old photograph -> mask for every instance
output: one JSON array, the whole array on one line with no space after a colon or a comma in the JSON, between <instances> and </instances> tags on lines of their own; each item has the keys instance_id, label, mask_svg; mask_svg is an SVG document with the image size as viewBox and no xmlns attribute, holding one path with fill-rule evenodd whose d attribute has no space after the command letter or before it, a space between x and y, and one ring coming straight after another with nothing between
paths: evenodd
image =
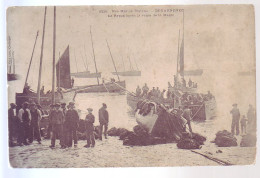
<instances>
[{"instance_id":1,"label":"old photograph","mask_svg":"<svg viewBox=\"0 0 260 178\"><path fill-rule=\"evenodd\" d=\"M256 149L256 61L255 36L255 14L253 5L147 5L145 6L21 6L9 7L6 12L7 31L6 35L8 95L8 119L9 163L12 168L48 168L159 167L255 165Z\"/></svg>"}]
</instances>

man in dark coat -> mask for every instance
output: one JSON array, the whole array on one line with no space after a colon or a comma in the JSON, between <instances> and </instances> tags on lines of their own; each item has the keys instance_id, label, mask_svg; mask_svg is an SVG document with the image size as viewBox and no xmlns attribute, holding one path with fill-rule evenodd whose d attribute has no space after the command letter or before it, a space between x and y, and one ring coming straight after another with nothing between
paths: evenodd
<instances>
[{"instance_id":1,"label":"man in dark coat","mask_svg":"<svg viewBox=\"0 0 260 178\"><path fill-rule=\"evenodd\" d=\"M232 134L235 134L234 130L235 131L236 129L236 135L239 135L239 128L240 112L238 108L237 109L237 104L233 104L233 106L232 104L233 108L230 112L232 115L232 121L231 130Z\"/></svg>"},{"instance_id":2,"label":"man in dark coat","mask_svg":"<svg viewBox=\"0 0 260 178\"><path fill-rule=\"evenodd\" d=\"M60 106L59 104L55 104L54 107L56 108L52 111L51 111L49 120L50 118L51 132L52 132L51 137L51 143L50 148L54 148L55 146L55 142L57 137L60 135L61 131L61 127L64 121L64 117L63 113L60 109L59 110Z\"/></svg>"},{"instance_id":3,"label":"man in dark coat","mask_svg":"<svg viewBox=\"0 0 260 178\"><path fill-rule=\"evenodd\" d=\"M79 121L79 117L78 112L73 108L75 108L74 105L76 105L72 102L70 102L68 106L68 109L66 113L64 127L65 125L66 139L66 145L69 147L73 146L72 145L72 140L74 140L74 147L77 147L78 140L76 131L77 131Z\"/></svg>"},{"instance_id":4,"label":"man in dark coat","mask_svg":"<svg viewBox=\"0 0 260 178\"><path fill-rule=\"evenodd\" d=\"M255 111L252 105L250 104L249 103L249 108L247 113L248 123L248 131L251 132L255 132L256 130L256 120Z\"/></svg>"},{"instance_id":5,"label":"man in dark coat","mask_svg":"<svg viewBox=\"0 0 260 178\"><path fill-rule=\"evenodd\" d=\"M37 140L39 144L41 144L41 140L40 129L39 123L41 119L42 113L41 115L41 111L37 109L37 107L35 103L31 103L30 114L31 112L31 122L30 126L31 134L29 141L31 143L33 142L34 138L34 136Z\"/></svg>"},{"instance_id":6,"label":"man in dark coat","mask_svg":"<svg viewBox=\"0 0 260 178\"><path fill-rule=\"evenodd\" d=\"M85 119L86 133L87 141L87 145L83 146L87 148L90 147L90 144L93 148L95 145L95 140L93 130L94 132L94 127L93 125L95 121L95 118L93 114L92 113L93 109L91 108L86 109L88 110L88 114L87 114Z\"/></svg>"},{"instance_id":7,"label":"man in dark coat","mask_svg":"<svg viewBox=\"0 0 260 178\"><path fill-rule=\"evenodd\" d=\"M103 126L104 128L104 134L106 140L107 138L107 132L109 119L109 115L107 110L105 109L107 109L107 105L105 103L101 104L103 105L99 110L99 114L100 130L100 140L102 140Z\"/></svg>"},{"instance_id":8,"label":"man in dark coat","mask_svg":"<svg viewBox=\"0 0 260 178\"><path fill-rule=\"evenodd\" d=\"M16 104L12 103L11 102L10 107L8 110L8 121L9 137L9 145L12 146L14 145L13 142L14 133L16 120Z\"/></svg>"},{"instance_id":9,"label":"man in dark coat","mask_svg":"<svg viewBox=\"0 0 260 178\"><path fill-rule=\"evenodd\" d=\"M19 127L18 144L21 145L22 145L22 142L24 145L28 145L27 139L31 138L30 137L30 128L31 116L29 108L28 110L29 103L24 101L23 106L19 111L18 115L19 121Z\"/></svg>"},{"instance_id":10,"label":"man in dark coat","mask_svg":"<svg viewBox=\"0 0 260 178\"><path fill-rule=\"evenodd\" d=\"M61 148L63 149L67 147L66 139L67 135L66 137L65 121L65 117L64 120L64 121L61 126L60 140ZM66 103L61 103L61 111L63 112L64 118L66 115L67 110L66 106Z\"/></svg>"}]
</instances>

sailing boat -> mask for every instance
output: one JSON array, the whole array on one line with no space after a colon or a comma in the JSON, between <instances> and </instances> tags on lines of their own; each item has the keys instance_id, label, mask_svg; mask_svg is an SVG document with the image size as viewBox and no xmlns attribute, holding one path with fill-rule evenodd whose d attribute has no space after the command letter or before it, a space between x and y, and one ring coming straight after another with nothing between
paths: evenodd
<instances>
[{"instance_id":1,"label":"sailing boat","mask_svg":"<svg viewBox=\"0 0 260 178\"><path fill-rule=\"evenodd\" d=\"M133 68L129 55L128 57L130 66L130 70L126 71L124 66L124 70L124 71L119 72L115 73L117 72L112 72L113 75L117 75L117 74L121 76L141 76L141 72L138 67L136 62L135 60L136 68L136 69ZM124 65L124 61L123 64ZM122 60L123 62L123 59Z\"/></svg>"},{"instance_id":2,"label":"sailing boat","mask_svg":"<svg viewBox=\"0 0 260 178\"><path fill-rule=\"evenodd\" d=\"M100 77L96 76L97 80L97 85L92 85L77 87L77 92L80 93L84 93L101 92L110 92L108 93L115 92L120 92L125 91L125 85L126 87L125 81L120 81L119 75L117 75L118 79L118 81L116 81L113 79L110 80L112 81L107 82L106 83L104 78L101 85L99 82L99 78ZM94 65L95 63L96 74L98 74L98 70L97 68L95 56L95 52L93 44L91 29L90 27L91 42L92 44L93 55ZM117 74L117 71L113 58L112 54L109 47L108 42L107 43L107 44L110 54L112 61L116 72Z\"/></svg>"},{"instance_id":3,"label":"sailing boat","mask_svg":"<svg viewBox=\"0 0 260 178\"><path fill-rule=\"evenodd\" d=\"M179 47L180 37L180 30L179 32L178 45L177 62L177 66L176 75L174 77L174 85L173 87L169 87L169 91L176 92L176 91L184 93L193 93L197 92L197 87L187 87L184 77L185 73L184 75L184 33L183 31L183 36L182 40L181 47ZM181 77L182 81L179 81ZM184 82L185 84L183 84Z\"/></svg>"},{"instance_id":4,"label":"sailing boat","mask_svg":"<svg viewBox=\"0 0 260 178\"><path fill-rule=\"evenodd\" d=\"M72 76L76 78L94 78L99 77L100 79L101 75L101 72L95 73L91 73L88 69L88 64L86 54L85 52L86 62L86 64L83 58L82 56L82 58L85 69L85 71L79 72L78 71L74 73L71 73L71 77ZM77 65L77 63L76 56L75 57L75 61ZM85 45L84 48L85 50ZM75 56L75 53L74 54Z\"/></svg>"},{"instance_id":5,"label":"sailing boat","mask_svg":"<svg viewBox=\"0 0 260 178\"><path fill-rule=\"evenodd\" d=\"M72 97L71 92L65 95L67 96L65 98L60 91L56 92L54 91L55 89L54 85L55 81L54 79L55 69L55 51L56 23L56 8L54 5L54 21L53 48L53 56L52 87L52 92L50 92L44 93L44 86L41 87L41 77L42 65L43 51L44 45L45 27L46 17L47 7L45 7L44 18L43 31L41 48L40 63L39 72L38 83L37 92L33 91L30 87L27 82L33 57L35 46L37 41L38 33L37 31L37 33L32 53L31 58L29 65L23 91L22 93L16 93L16 104L18 107L18 109L21 108L23 103L26 102L34 102L40 104L43 108L47 108L50 104L54 104L56 98L56 102L60 102L61 100L66 101L70 101ZM58 81L58 83L64 87L70 88L70 86L66 83L65 83ZM66 65L62 66L65 70L69 69L69 63L66 63ZM63 56L67 56L68 52L67 48L64 53ZM62 69L58 73L63 75ZM66 78L67 83L70 79ZM64 75L64 76L68 77L65 74Z\"/></svg>"},{"instance_id":6,"label":"sailing boat","mask_svg":"<svg viewBox=\"0 0 260 178\"><path fill-rule=\"evenodd\" d=\"M8 53L8 68L7 79L8 81L17 80L19 76L16 74L15 73L15 64L14 51L12 51L11 46L11 38L9 35L8 40L8 50L9 48Z\"/></svg>"}]
</instances>

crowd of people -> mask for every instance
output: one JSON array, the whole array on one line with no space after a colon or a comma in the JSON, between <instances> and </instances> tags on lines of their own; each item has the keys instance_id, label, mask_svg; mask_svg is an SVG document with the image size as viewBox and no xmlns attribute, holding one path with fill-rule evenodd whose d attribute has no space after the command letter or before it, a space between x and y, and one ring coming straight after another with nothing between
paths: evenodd
<instances>
[{"instance_id":1,"label":"crowd of people","mask_svg":"<svg viewBox=\"0 0 260 178\"><path fill-rule=\"evenodd\" d=\"M146 83L144 85L141 90L139 85L137 86L135 94L138 97L142 97L148 99L154 99L163 101L166 99L171 100L178 99L182 105L199 105L203 104L204 101L208 101L212 99L214 97L210 91L209 90L207 94L195 93L190 93L186 92L182 93L178 93L177 89L176 91L174 91L172 90L172 86L169 81L168 84L168 88L167 92L164 88L161 92L159 88L160 87L154 87L150 90Z\"/></svg>"},{"instance_id":2,"label":"crowd of people","mask_svg":"<svg viewBox=\"0 0 260 178\"><path fill-rule=\"evenodd\" d=\"M249 104L249 108L246 115L247 116L243 115L241 116L239 108L238 110L238 105L236 103L232 105L233 107L230 113L232 116L231 133L235 135L237 135L241 134L241 135L256 131L256 119L255 110L251 104ZM240 129L241 128L241 131L240 133ZM240 124L240 128L239 128L239 126Z\"/></svg>"},{"instance_id":3,"label":"crowd of people","mask_svg":"<svg viewBox=\"0 0 260 178\"><path fill-rule=\"evenodd\" d=\"M73 146L77 147L78 142L77 131L79 124L80 118L78 112L75 108L75 102L70 102L66 108L66 103L58 103L50 105L50 109L48 113L46 113L42 110L41 106L33 102L29 104L28 102L24 102L21 109L16 110L17 106L12 102L8 111L9 141L9 145L13 146L17 145L20 146L32 144L35 139L41 145L42 135L43 137L40 126L41 119L48 119L48 126L47 130L50 132L50 136L51 140L50 148L54 148L56 144L56 140L59 139L60 141L60 145L62 149ZM94 129L95 117L92 112L93 112L93 108L87 108L88 113L85 118L84 122L85 132L87 140L87 144L83 147L89 148L95 146ZM106 140L107 138L107 132L109 120L109 115L107 110L107 106L104 102L98 113L100 127L99 128L99 139L102 140L103 127L104 129L104 134ZM14 142L16 138L16 143Z\"/></svg>"}]
</instances>

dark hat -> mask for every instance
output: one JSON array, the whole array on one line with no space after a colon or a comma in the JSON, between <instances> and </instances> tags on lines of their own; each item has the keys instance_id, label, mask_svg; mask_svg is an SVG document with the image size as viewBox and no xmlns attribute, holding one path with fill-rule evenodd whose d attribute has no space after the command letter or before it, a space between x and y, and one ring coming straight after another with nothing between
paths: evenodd
<instances>
[{"instance_id":1,"label":"dark hat","mask_svg":"<svg viewBox=\"0 0 260 178\"><path fill-rule=\"evenodd\" d=\"M61 104L57 103L53 106L58 107L60 107L60 105Z\"/></svg>"},{"instance_id":2,"label":"dark hat","mask_svg":"<svg viewBox=\"0 0 260 178\"><path fill-rule=\"evenodd\" d=\"M50 107L53 108L54 106L54 104L51 104Z\"/></svg>"},{"instance_id":3,"label":"dark hat","mask_svg":"<svg viewBox=\"0 0 260 178\"><path fill-rule=\"evenodd\" d=\"M107 107L108 106L104 103L102 103L103 107Z\"/></svg>"},{"instance_id":4,"label":"dark hat","mask_svg":"<svg viewBox=\"0 0 260 178\"><path fill-rule=\"evenodd\" d=\"M14 103L10 103L11 108L12 107L16 107L17 105Z\"/></svg>"},{"instance_id":5,"label":"dark hat","mask_svg":"<svg viewBox=\"0 0 260 178\"><path fill-rule=\"evenodd\" d=\"M91 108L87 108L88 111L92 112L94 110Z\"/></svg>"},{"instance_id":6,"label":"dark hat","mask_svg":"<svg viewBox=\"0 0 260 178\"><path fill-rule=\"evenodd\" d=\"M76 104L73 102L69 102L69 104L70 106L74 106Z\"/></svg>"},{"instance_id":7,"label":"dark hat","mask_svg":"<svg viewBox=\"0 0 260 178\"><path fill-rule=\"evenodd\" d=\"M37 105L33 102L29 104L31 105L29 106L33 106Z\"/></svg>"},{"instance_id":8,"label":"dark hat","mask_svg":"<svg viewBox=\"0 0 260 178\"><path fill-rule=\"evenodd\" d=\"M30 104L28 102L24 102L23 105L24 106L28 106Z\"/></svg>"},{"instance_id":9,"label":"dark hat","mask_svg":"<svg viewBox=\"0 0 260 178\"><path fill-rule=\"evenodd\" d=\"M65 106L67 104L65 103L61 103L62 106Z\"/></svg>"},{"instance_id":10,"label":"dark hat","mask_svg":"<svg viewBox=\"0 0 260 178\"><path fill-rule=\"evenodd\" d=\"M237 106L237 103L235 103L231 106Z\"/></svg>"}]
</instances>

